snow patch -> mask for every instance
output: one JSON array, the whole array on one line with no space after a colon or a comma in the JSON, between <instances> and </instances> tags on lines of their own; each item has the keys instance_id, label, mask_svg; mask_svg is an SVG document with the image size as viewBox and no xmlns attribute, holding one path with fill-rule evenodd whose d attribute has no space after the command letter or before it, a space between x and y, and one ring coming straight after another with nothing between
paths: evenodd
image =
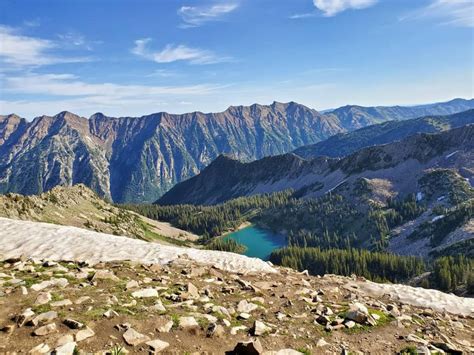
<instances>
[{"instance_id":1,"label":"snow patch","mask_svg":"<svg viewBox=\"0 0 474 355\"><path fill-rule=\"evenodd\" d=\"M447 312L459 315L470 316L474 316L474 298L469 298L459 297L452 294L448 294L437 290L420 288L397 284L380 284L369 281L356 283L357 288L370 295L376 297L381 297L385 295L391 299L398 302L424 308L430 308L439 312Z\"/></svg>"},{"instance_id":2,"label":"snow patch","mask_svg":"<svg viewBox=\"0 0 474 355\"><path fill-rule=\"evenodd\" d=\"M446 156L445 158L447 159L453 156L460 151L458 150L456 151L455 151L447 155Z\"/></svg>"},{"instance_id":3,"label":"snow patch","mask_svg":"<svg viewBox=\"0 0 474 355\"><path fill-rule=\"evenodd\" d=\"M268 264L257 258L252 258L232 253L226 252L167 246L124 237L95 232L70 226L63 226L45 223L0 218L0 256L4 258L17 257L21 255L38 259L86 261L97 263L101 261L113 261L128 260L136 262L166 264L172 261L186 256L190 259L203 264L212 265L220 269L232 272L254 272L273 273L277 271Z\"/></svg>"},{"instance_id":4,"label":"snow patch","mask_svg":"<svg viewBox=\"0 0 474 355\"><path fill-rule=\"evenodd\" d=\"M446 216L444 215L439 215L434 217L433 217L431 221L431 223L436 222L436 221L444 218Z\"/></svg>"}]
</instances>

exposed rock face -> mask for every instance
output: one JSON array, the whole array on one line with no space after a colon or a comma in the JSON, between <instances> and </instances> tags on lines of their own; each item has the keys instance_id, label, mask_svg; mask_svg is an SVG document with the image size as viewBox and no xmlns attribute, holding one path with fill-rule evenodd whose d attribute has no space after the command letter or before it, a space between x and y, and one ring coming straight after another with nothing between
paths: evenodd
<instances>
[{"instance_id":1,"label":"exposed rock face","mask_svg":"<svg viewBox=\"0 0 474 355\"><path fill-rule=\"evenodd\" d=\"M316 111L295 103L275 103L269 106L256 105L232 107L222 113L206 114L198 112L180 115L161 113L135 118L114 118L95 113L89 120L65 111L53 117L41 116L29 123L15 116L0 116L0 192L19 192L25 194L36 194L48 190L57 185L68 185L83 183L102 195L111 198L116 202L133 201L153 201L177 182L195 175L221 153L232 153L240 159L249 160L286 152L303 145L317 142L337 133L346 131L334 115L321 115Z\"/></svg>"},{"instance_id":2,"label":"exposed rock face","mask_svg":"<svg viewBox=\"0 0 474 355\"><path fill-rule=\"evenodd\" d=\"M473 181L474 163L474 124L435 134L417 134L389 144L364 148L344 158L319 157L307 160L293 154L288 154L266 158L249 163L242 162L226 156L220 156L197 176L176 185L159 200L159 204L214 204L238 197L280 191L291 188L295 190L299 197L316 197L332 191L349 195L362 184L374 185L376 190L386 190L386 193L379 192L378 200L384 201L393 193L404 192L416 193L421 186L417 186L417 182L429 168L447 168L459 173L463 178Z\"/></svg>"},{"instance_id":3,"label":"exposed rock face","mask_svg":"<svg viewBox=\"0 0 474 355\"><path fill-rule=\"evenodd\" d=\"M323 115L314 110L293 102L284 104L275 102L271 105L233 106L223 112L206 114L199 112L177 115L159 113L141 117L130 117L114 118L98 113L87 119L64 111L54 117L40 116L29 122L15 115L0 116L0 193L17 192L25 194L38 194L55 186L83 183L101 195L110 198L116 202L150 202L155 200L176 183L195 175L220 154L227 153L246 161L288 152L305 145L316 143L333 135L391 119L404 119L429 114L443 114L463 111L473 107L473 101L458 100L421 109L409 108L383 108L386 112L380 115L381 108L357 108L366 111L362 118L342 108Z\"/></svg>"}]
</instances>

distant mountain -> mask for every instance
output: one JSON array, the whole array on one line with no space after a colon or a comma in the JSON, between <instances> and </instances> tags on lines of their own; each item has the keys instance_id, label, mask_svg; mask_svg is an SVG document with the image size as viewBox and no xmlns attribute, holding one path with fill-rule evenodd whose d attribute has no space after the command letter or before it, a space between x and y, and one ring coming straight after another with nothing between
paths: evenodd
<instances>
[{"instance_id":1,"label":"distant mountain","mask_svg":"<svg viewBox=\"0 0 474 355\"><path fill-rule=\"evenodd\" d=\"M292 154L269 157L249 163L244 163L222 155L195 177L176 185L157 202L161 204L213 204L223 202L232 198L279 191L292 188L298 197L318 197L330 191L337 191L350 195L357 189L362 178L368 180L368 184L373 185L375 193L373 199L383 202L389 197L418 192L418 180L424 175L426 170L432 168L447 168L457 172L465 178L474 182L474 125L469 125L436 134L417 134L389 144L364 148L343 158L318 157L308 160Z\"/></svg>"},{"instance_id":2,"label":"distant mountain","mask_svg":"<svg viewBox=\"0 0 474 355\"><path fill-rule=\"evenodd\" d=\"M55 116L40 116L30 122L15 115L0 116L0 193L15 192L26 194L37 194L49 190L55 186L83 183L101 195L117 202L146 202L155 200L177 183L195 175L222 153L229 154L243 161L249 161L292 151L301 146L317 143L331 136L391 118L387 115L381 118L376 115L350 119L337 110L325 115L297 103L274 103L270 105L232 106L223 112L206 114L198 112L176 115L160 113L139 117L128 117L114 118L98 113L87 119L65 111ZM431 110L438 114L463 109L473 102L459 99L446 103L432 105ZM416 111L416 107L410 107L410 112ZM399 119L403 117L401 113L394 118Z\"/></svg>"},{"instance_id":3,"label":"distant mountain","mask_svg":"<svg viewBox=\"0 0 474 355\"><path fill-rule=\"evenodd\" d=\"M413 106L384 106L366 107L354 105L347 105L324 113L336 115L340 121L342 125L355 129L367 126L371 124L384 122L390 120L402 120L411 119L424 116L437 115L448 115L472 109L474 109L474 99L467 100L458 98L447 102Z\"/></svg>"},{"instance_id":4,"label":"distant mountain","mask_svg":"<svg viewBox=\"0 0 474 355\"><path fill-rule=\"evenodd\" d=\"M389 143L417 133L433 133L442 131L472 123L474 123L474 110L469 110L455 114L442 116L428 116L409 120L399 121L391 121L366 127L347 133L338 134L331 137L324 141L311 145L300 147L294 151L295 154L305 158L310 158L318 156L341 157L345 156L365 147Z\"/></svg>"}]
</instances>

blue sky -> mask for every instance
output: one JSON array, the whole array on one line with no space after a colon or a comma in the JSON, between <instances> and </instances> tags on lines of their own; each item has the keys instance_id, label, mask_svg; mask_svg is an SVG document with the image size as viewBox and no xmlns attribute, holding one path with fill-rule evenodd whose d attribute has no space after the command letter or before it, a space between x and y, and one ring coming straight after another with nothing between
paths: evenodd
<instances>
[{"instance_id":1,"label":"blue sky","mask_svg":"<svg viewBox=\"0 0 474 355\"><path fill-rule=\"evenodd\" d=\"M205 112L225 110L230 105L295 101L320 110L348 104L374 105L413 104L448 100L455 97L474 97L473 65L474 61L474 3L469 0L202 0L0 0L0 114L15 113L27 118L68 110L86 116L99 112L115 116L136 116L162 111L177 113L199 110Z\"/></svg>"}]
</instances>

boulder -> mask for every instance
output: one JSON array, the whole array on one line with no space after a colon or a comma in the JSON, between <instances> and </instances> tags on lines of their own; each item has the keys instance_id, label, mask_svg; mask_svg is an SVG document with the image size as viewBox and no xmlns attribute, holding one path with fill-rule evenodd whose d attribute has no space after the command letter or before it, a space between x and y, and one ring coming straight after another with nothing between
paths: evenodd
<instances>
[{"instance_id":1,"label":"boulder","mask_svg":"<svg viewBox=\"0 0 474 355\"><path fill-rule=\"evenodd\" d=\"M144 343L149 346L151 351L152 351L155 353L159 352L169 347L169 343L166 342L159 339L155 339Z\"/></svg>"},{"instance_id":2,"label":"boulder","mask_svg":"<svg viewBox=\"0 0 474 355\"><path fill-rule=\"evenodd\" d=\"M42 292L38 294L35 301L35 305L41 305L46 304L52 300L52 297L50 293L48 292Z\"/></svg>"},{"instance_id":3,"label":"boulder","mask_svg":"<svg viewBox=\"0 0 474 355\"><path fill-rule=\"evenodd\" d=\"M137 288L139 285L137 281L135 280L130 280L132 281L128 281L126 285L126 290L131 290L129 289Z\"/></svg>"},{"instance_id":4,"label":"boulder","mask_svg":"<svg viewBox=\"0 0 474 355\"><path fill-rule=\"evenodd\" d=\"M45 323L49 322L57 318L58 316L57 312L53 311L50 311L42 313L35 317L30 321L27 323L30 324L31 322L31 325L36 326Z\"/></svg>"},{"instance_id":5,"label":"boulder","mask_svg":"<svg viewBox=\"0 0 474 355\"><path fill-rule=\"evenodd\" d=\"M79 342L91 337L95 336L95 332L91 329L88 327L84 328L86 329L81 330L76 333L75 338L76 342Z\"/></svg>"},{"instance_id":6,"label":"boulder","mask_svg":"<svg viewBox=\"0 0 474 355\"><path fill-rule=\"evenodd\" d=\"M242 313L250 313L255 310L258 309L258 305L257 305L253 303L249 303L249 302L245 300L242 300L238 303L237 308L237 312Z\"/></svg>"},{"instance_id":7,"label":"boulder","mask_svg":"<svg viewBox=\"0 0 474 355\"><path fill-rule=\"evenodd\" d=\"M55 323L51 323L36 329L33 333L34 335L39 336L44 336L53 333L57 331L57 328Z\"/></svg>"},{"instance_id":8,"label":"boulder","mask_svg":"<svg viewBox=\"0 0 474 355\"><path fill-rule=\"evenodd\" d=\"M245 355L258 355L263 354L264 351L262 346L259 340L257 339L247 342L239 342L235 347L233 351L234 354Z\"/></svg>"},{"instance_id":9,"label":"boulder","mask_svg":"<svg viewBox=\"0 0 474 355\"><path fill-rule=\"evenodd\" d=\"M76 347L76 343L74 342L69 342L55 348L55 354L66 355L73 355L75 352Z\"/></svg>"},{"instance_id":10,"label":"boulder","mask_svg":"<svg viewBox=\"0 0 474 355\"><path fill-rule=\"evenodd\" d=\"M193 317L180 317L179 320L179 327L183 329L186 329L199 327L199 325L195 318Z\"/></svg>"},{"instance_id":11,"label":"boulder","mask_svg":"<svg viewBox=\"0 0 474 355\"><path fill-rule=\"evenodd\" d=\"M125 341L128 345L135 346L145 342L150 341L150 338L146 335L142 334L138 332L132 328L129 328L123 335L123 337Z\"/></svg>"},{"instance_id":12,"label":"boulder","mask_svg":"<svg viewBox=\"0 0 474 355\"><path fill-rule=\"evenodd\" d=\"M251 334L255 336L260 336L271 331L271 328L264 323L258 320L256 320L251 330Z\"/></svg>"},{"instance_id":13,"label":"boulder","mask_svg":"<svg viewBox=\"0 0 474 355\"><path fill-rule=\"evenodd\" d=\"M143 298L158 297L158 292L156 289L152 288L148 288L144 289L138 290L132 293L132 296L135 298Z\"/></svg>"}]
</instances>

